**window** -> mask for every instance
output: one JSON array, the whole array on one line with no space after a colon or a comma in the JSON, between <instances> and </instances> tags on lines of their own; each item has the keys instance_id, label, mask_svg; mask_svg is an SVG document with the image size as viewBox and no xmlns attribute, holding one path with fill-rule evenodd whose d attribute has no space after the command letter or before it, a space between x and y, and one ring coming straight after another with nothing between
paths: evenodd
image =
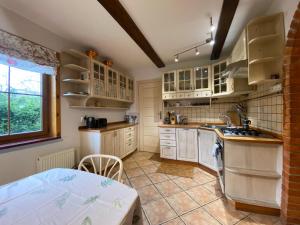
<instances>
[{"instance_id":1,"label":"window","mask_svg":"<svg viewBox=\"0 0 300 225\"><path fill-rule=\"evenodd\" d=\"M50 102L48 97L49 95L49 76L38 73L16 68L8 65L0 64L0 143L7 143L17 141L22 141L30 139L44 137L49 134L49 112L50 108L49 106Z\"/></svg>"}]
</instances>

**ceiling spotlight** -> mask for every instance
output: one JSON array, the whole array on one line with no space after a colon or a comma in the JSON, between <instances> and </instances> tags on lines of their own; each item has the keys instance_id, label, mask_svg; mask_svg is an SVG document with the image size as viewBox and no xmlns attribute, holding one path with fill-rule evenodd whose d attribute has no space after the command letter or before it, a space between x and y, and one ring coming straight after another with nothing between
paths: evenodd
<instances>
[{"instance_id":1,"label":"ceiling spotlight","mask_svg":"<svg viewBox=\"0 0 300 225\"><path fill-rule=\"evenodd\" d=\"M215 40L213 39L211 39L209 43L212 47L215 43Z\"/></svg>"},{"instance_id":2,"label":"ceiling spotlight","mask_svg":"<svg viewBox=\"0 0 300 225\"><path fill-rule=\"evenodd\" d=\"M200 53L197 47L195 50L195 54L197 57Z\"/></svg>"},{"instance_id":3,"label":"ceiling spotlight","mask_svg":"<svg viewBox=\"0 0 300 225\"><path fill-rule=\"evenodd\" d=\"M212 32L217 28L213 25L210 26L210 31Z\"/></svg>"},{"instance_id":4,"label":"ceiling spotlight","mask_svg":"<svg viewBox=\"0 0 300 225\"><path fill-rule=\"evenodd\" d=\"M179 62L179 58L178 55L176 55L174 60L175 62Z\"/></svg>"}]
</instances>

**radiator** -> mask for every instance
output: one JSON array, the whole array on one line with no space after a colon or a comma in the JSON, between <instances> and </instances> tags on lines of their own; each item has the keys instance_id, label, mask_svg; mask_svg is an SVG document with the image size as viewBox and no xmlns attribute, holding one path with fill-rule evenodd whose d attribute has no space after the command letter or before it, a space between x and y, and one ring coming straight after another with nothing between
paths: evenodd
<instances>
[{"instance_id":1,"label":"radiator","mask_svg":"<svg viewBox=\"0 0 300 225\"><path fill-rule=\"evenodd\" d=\"M37 171L40 172L53 168L71 168L75 166L75 149L71 148L73 149L69 149L65 150L55 153L43 156L39 156L37 159Z\"/></svg>"}]
</instances>

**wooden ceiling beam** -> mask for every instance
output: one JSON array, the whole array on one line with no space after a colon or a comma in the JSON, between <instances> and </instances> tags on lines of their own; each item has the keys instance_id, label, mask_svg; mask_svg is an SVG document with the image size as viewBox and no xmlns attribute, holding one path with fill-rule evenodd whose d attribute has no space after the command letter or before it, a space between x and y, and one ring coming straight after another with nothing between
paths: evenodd
<instances>
[{"instance_id":1,"label":"wooden ceiling beam","mask_svg":"<svg viewBox=\"0 0 300 225\"><path fill-rule=\"evenodd\" d=\"M211 55L211 60L215 60L219 58L221 54L225 41L233 19L237 8L239 3L239 0L223 0L223 3L220 16L216 33L215 38L215 42Z\"/></svg>"},{"instance_id":2,"label":"wooden ceiling beam","mask_svg":"<svg viewBox=\"0 0 300 225\"><path fill-rule=\"evenodd\" d=\"M135 42L144 52L152 61L159 69L166 66L150 44L143 34L137 26L126 10L119 1L120 0L97 0L108 12L119 24Z\"/></svg>"}]
</instances>

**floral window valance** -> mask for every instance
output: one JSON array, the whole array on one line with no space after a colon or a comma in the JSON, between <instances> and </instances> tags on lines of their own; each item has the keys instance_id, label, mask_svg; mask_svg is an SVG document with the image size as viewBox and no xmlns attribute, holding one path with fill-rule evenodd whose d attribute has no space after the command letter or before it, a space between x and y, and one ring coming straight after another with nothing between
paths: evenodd
<instances>
[{"instance_id":1,"label":"floral window valance","mask_svg":"<svg viewBox=\"0 0 300 225\"><path fill-rule=\"evenodd\" d=\"M57 54L56 51L50 49L30 41L18 36L9 33L5 31L0 29L0 63L3 64L31 71L45 74L54 75L59 62L57 58Z\"/></svg>"}]
</instances>

